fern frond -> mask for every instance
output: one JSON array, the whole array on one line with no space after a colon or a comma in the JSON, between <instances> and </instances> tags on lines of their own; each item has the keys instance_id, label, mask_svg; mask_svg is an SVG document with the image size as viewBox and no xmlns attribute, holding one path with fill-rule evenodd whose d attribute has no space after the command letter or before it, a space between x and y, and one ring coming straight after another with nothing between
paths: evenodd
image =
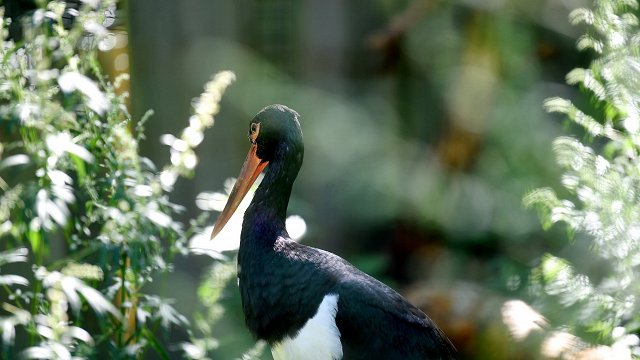
<instances>
[{"instance_id":1,"label":"fern frond","mask_svg":"<svg viewBox=\"0 0 640 360\"><path fill-rule=\"evenodd\" d=\"M597 80L593 73L590 69L576 68L569 72L566 76L566 82L570 85L574 85L579 83L583 85L586 89L590 90L600 101L604 101L606 92L604 86L601 82Z\"/></svg>"},{"instance_id":2,"label":"fern frond","mask_svg":"<svg viewBox=\"0 0 640 360\"><path fill-rule=\"evenodd\" d=\"M565 168L571 169L577 171L581 171L585 166L589 166L593 163L594 153L592 148L585 146L579 141L571 137L560 137L553 141L552 147L558 164Z\"/></svg>"},{"instance_id":3,"label":"fern frond","mask_svg":"<svg viewBox=\"0 0 640 360\"><path fill-rule=\"evenodd\" d=\"M590 9L584 8L578 8L570 12L569 17L569 22L573 25L577 25L583 23L589 25L593 24L595 17L594 13Z\"/></svg>"},{"instance_id":4,"label":"fern frond","mask_svg":"<svg viewBox=\"0 0 640 360\"><path fill-rule=\"evenodd\" d=\"M553 97L545 100L543 104L546 111L551 112L556 112L565 114L570 119L581 126L593 136L602 136L605 132L605 127L594 119L594 118L586 114L573 105L571 101L557 97Z\"/></svg>"},{"instance_id":5,"label":"fern frond","mask_svg":"<svg viewBox=\"0 0 640 360\"><path fill-rule=\"evenodd\" d=\"M591 36L585 34L578 38L576 46L579 50L585 50L592 49L598 53L602 53L604 46L603 42L594 38Z\"/></svg>"},{"instance_id":6,"label":"fern frond","mask_svg":"<svg viewBox=\"0 0 640 360\"><path fill-rule=\"evenodd\" d=\"M637 299L640 294L640 287L632 285L638 276L640 245L640 169L638 158L640 150L640 25L637 15L638 2L633 0L596 0L594 8L573 10L569 16L571 24L585 24L590 31L578 39L577 46L579 50L594 49L596 57L588 68L577 68L567 74L566 82L571 85L580 84L595 96L596 105L604 109L604 119L596 119L580 110L569 100L555 97L544 101L546 111L564 113L569 120L582 126L591 135L605 141L603 148L586 144L572 137L559 137L552 144L557 163L564 169L560 180L563 186L573 196L572 200L558 198L555 192L548 188L535 190L524 196L524 205L537 207L545 227L560 221L567 223L571 232L580 233L588 240L595 259L605 260L612 267L598 277L581 273L566 260L552 255L545 255L540 266L533 271L533 287L540 296L552 297L577 320L568 321L576 332L592 332L599 336L597 343L604 341L625 351L625 357L616 355L615 358L630 358L632 353L640 353L640 341L634 333L640 320ZM614 329L628 337L626 343L612 335ZM581 339L585 347L590 343Z\"/></svg>"}]
</instances>

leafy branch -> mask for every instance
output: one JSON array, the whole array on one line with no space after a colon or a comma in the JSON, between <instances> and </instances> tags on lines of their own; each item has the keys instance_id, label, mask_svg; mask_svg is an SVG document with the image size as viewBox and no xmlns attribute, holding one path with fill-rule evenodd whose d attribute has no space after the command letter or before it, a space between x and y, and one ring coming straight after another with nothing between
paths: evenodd
<instances>
[{"instance_id":1,"label":"leafy branch","mask_svg":"<svg viewBox=\"0 0 640 360\"><path fill-rule=\"evenodd\" d=\"M569 358L598 352L611 358L622 359L640 355L640 328L639 305L640 287L635 279L639 276L640 230L640 178L638 153L640 149L640 28L637 16L638 4L635 0L597 0L591 9L582 8L573 11L569 17L572 24L584 24L588 32L577 40L577 49L592 51L596 57L587 69L573 69L566 77L567 84L578 85L590 94L596 111L582 111L569 100L555 97L544 102L547 111L561 113L572 122L582 127L595 144L588 143L569 136L557 138L552 145L557 162L563 168L562 185L569 196L562 198L551 188L535 189L524 198L524 205L538 208L545 229L559 222L565 222L580 241L588 241L592 256L591 262L606 264L600 273L588 273L573 265L572 261L549 254L543 257L541 264L533 273L533 294L549 307L558 306L568 313L562 326L543 343L543 353L553 357ZM550 350L552 340L556 340L556 350Z\"/></svg>"},{"instance_id":2,"label":"leafy branch","mask_svg":"<svg viewBox=\"0 0 640 360\"><path fill-rule=\"evenodd\" d=\"M0 286L8 298L1 298L0 331L2 335L2 358L13 358L17 352L28 358L139 358L149 349L165 359L170 352L164 339L157 333L159 329L190 328L188 318L175 310L171 300L144 290L145 286L171 270L174 255L188 255L187 241L208 221L208 212L188 224L175 219L184 207L170 201L169 196L178 177L192 175L198 160L193 150L203 141L203 131L213 125L222 94L234 79L234 73L222 72L214 75L194 104L194 114L179 137L165 135L161 141L170 146L171 164L160 168L139 154L138 141L143 138L144 117L135 123L125 105L127 94L117 93L122 77L112 80L103 74L96 55L109 34L107 16L115 7L115 1L84 1L79 10L62 1L39 1L40 8L18 19L1 18L0 30L3 45L0 49L0 232ZM23 29L21 40L9 38L8 24L19 20ZM55 258L53 249L64 252L63 258ZM32 265L32 271L19 267L20 262ZM18 341L27 338L27 345Z\"/></svg>"}]
</instances>

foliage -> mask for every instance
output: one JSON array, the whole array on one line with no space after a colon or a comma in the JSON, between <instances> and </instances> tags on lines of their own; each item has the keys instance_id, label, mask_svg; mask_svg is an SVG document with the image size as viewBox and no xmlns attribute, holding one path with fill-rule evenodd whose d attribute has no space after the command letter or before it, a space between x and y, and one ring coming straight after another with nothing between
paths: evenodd
<instances>
[{"instance_id":1,"label":"foliage","mask_svg":"<svg viewBox=\"0 0 640 360\"><path fill-rule=\"evenodd\" d=\"M567 84L580 86L591 95L596 110L582 111L569 100L556 97L545 101L547 111L563 113L572 123L580 125L594 142L585 142L572 137L560 137L554 141L553 147L558 163L564 171L561 181L568 196L560 196L550 188L537 189L526 196L525 205L536 206L546 228L557 222L566 222L577 241L588 241L591 252L590 258L582 268L559 256L546 255L534 273L533 293L562 308L565 318L563 331L571 333L573 345L561 352L567 357L577 350L595 344L609 345L616 358L630 358L631 354L640 355L638 336L640 329L640 286L637 281L640 263L640 166L640 28L637 16L638 2L629 0L598 0L592 9L577 9L570 14L572 24L585 24L588 33L578 40L578 49L590 51L596 56L588 68L576 68L566 76ZM599 265L605 269L600 273L594 270Z\"/></svg>"},{"instance_id":2,"label":"foliage","mask_svg":"<svg viewBox=\"0 0 640 360\"><path fill-rule=\"evenodd\" d=\"M196 101L189 125L178 137L166 135L162 141L170 147L171 163L159 169L152 161L139 155L138 143L143 137L144 118L134 123L125 106L127 94L117 91L125 76L111 80L103 75L97 59L98 49L109 33L105 25L105 12L115 7L114 1L85 1L79 10L69 8L61 1L38 1L40 8L24 17L22 40L9 39L7 28L12 19L2 17L0 29L3 43L0 53L0 242L0 285L6 294L1 299L0 331L2 336L2 358L12 358L19 353L28 358L138 358L151 349L156 357L167 358L169 351L160 330L189 327L189 321L172 306L171 300L149 292L144 287L171 270L174 255L188 253L187 241L208 219L208 212L187 224L176 219L183 207L170 201L169 196L178 177L191 175L198 161L194 151L203 139L203 131L212 125L222 93L235 77L231 72L216 74ZM19 263L32 264L31 270Z\"/></svg>"}]
</instances>

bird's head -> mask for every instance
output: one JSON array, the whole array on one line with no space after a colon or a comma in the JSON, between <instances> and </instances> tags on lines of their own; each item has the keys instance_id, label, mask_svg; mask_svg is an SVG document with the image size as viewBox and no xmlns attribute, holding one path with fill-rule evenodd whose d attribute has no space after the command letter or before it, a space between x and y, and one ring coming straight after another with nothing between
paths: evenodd
<instances>
[{"instance_id":1,"label":"bird's head","mask_svg":"<svg viewBox=\"0 0 640 360\"><path fill-rule=\"evenodd\" d=\"M250 148L240 173L223 210L215 224L211 236L211 240L219 233L235 211L259 175L269 163L278 160L296 162L298 167L302 164L303 152L303 142L298 113L283 105L271 105L262 109L250 122L249 131Z\"/></svg>"},{"instance_id":2,"label":"bird's head","mask_svg":"<svg viewBox=\"0 0 640 360\"><path fill-rule=\"evenodd\" d=\"M303 149L302 134L299 122L299 116L297 112L283 105L270 105L261 110L250 122L249 133L249 141L257 146L256 154L259 159L267 162L271 161L278 156L285 156L280 152L299 152Z\"/></svg>"}]
</instances>

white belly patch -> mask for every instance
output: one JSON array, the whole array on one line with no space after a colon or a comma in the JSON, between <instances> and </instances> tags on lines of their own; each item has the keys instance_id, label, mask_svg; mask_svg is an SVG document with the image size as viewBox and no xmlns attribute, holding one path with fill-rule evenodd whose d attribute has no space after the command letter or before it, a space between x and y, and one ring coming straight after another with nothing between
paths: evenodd
<instances>
[{"instance_id":1,"label":"white belly patch","mask_svg":"<svg viewBox=\"0 0 640 360\"><path fill-rule=\"evenodd\" d=\"M335 294L328 294L323 299L314 317L308 320L303 327L294 338L287 337L282 341L276 344L272 348L272 355L275 360L341 360L343 355L340 337L340 333L335 322L339 295Z\"/></svg>"}]
</instances>

